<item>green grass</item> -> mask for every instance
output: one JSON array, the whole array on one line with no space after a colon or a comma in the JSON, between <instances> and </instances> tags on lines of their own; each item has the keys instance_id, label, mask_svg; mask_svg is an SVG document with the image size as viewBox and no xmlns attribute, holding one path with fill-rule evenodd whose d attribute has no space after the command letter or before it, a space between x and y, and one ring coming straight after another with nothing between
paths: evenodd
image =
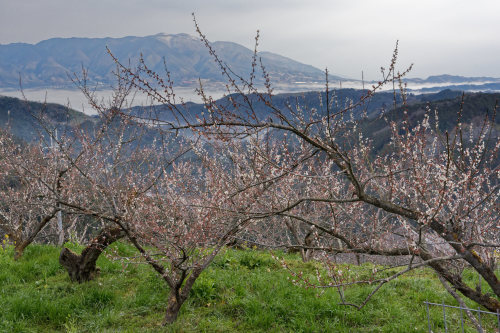
<instances>
[{"instance_id":1,"label":"green grass","mask_svg":"<svg viewBox=\"0 0 500 333\"><path fill-rule=\"evenodd\" d=\"M307 289L290 283L291 277L269 253L253 250L228 250L218 256L210 268L203 273L195 284L189 298L184 305L176 323L166 328L160 326L164 312L168 290L165 284L148 265L129 265L125 270L120 262L110 260L103 256L98 261L101 273L97 280L82 284L71 283L66 273L58 263L59 248L43 245L33 245L28 247L24 256L17 262L12 260L12 249L0 250L0 332L145 332L365 332L426 332L427 320L424 301L452 304L457 304L444 290L430 270L419 270L396 280L383 287L362 310L338 305L339 297L334 289L326 289L322 295L318 295L318 289ZM296 255L283 255L290 266L308 276L313 276L316 268L321 268L317 262L302 263ZM374 286L358 286L346 289L345 294L350 301L361 302ZM444 331L441 309L435 307L431 313L435 332ZM135 255L133 249L124 243L113 244L112 249L122 254ZM448 325L459 328L460 322L459 312L448 311ZM351 271L362 274L374 266L368 264L361 266L349 266ZM483 318L492 330L495 325L495 318Z\"/></svg>"}]
</instances>

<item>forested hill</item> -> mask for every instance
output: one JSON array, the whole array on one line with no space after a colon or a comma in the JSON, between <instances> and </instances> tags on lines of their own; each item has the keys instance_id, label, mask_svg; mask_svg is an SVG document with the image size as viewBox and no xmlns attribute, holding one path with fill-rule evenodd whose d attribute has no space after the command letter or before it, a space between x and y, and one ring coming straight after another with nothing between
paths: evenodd
<instances>
[{"instance_id":1,"label":"forested hill","mask_svg":"<svg viewBox=\"0 0 500 333\"><path fill-rule=\"evenodd\" d=\"M49 103L49 104L21 100L16 98L0 96L0 129L6 129L17 139L26 142L35 142L42 138L46 140L45 144L49 144L49 136L46 129L57 130L58 137L66 136L64 137L75 138L79 130L85 131L91 136L95 134L96 130L102 125L101 119L97 116L90 116L78 111L76 111L62 105ZM148 145L158 138L154 130L146 130L142 132L141 140L136 143L140 145ZM128 124L125 136L132 135L138 128L134 122ZM176 139L174 138L168 142L172 145L176 145ZM115 121L111 126L118 125ZM110 133L116 133L111 130ZM73 147L77 148L78 144Z\"/></svg>"},{"instance_id":2,"label":"forested hill","mask_svg":"<svg viewBox=\"0 0 500 333\"><path fill-rule=\"evenodd\" d=\"M438 125L440 132L450 131L454 129L457 124L459 113L461 113L460 120L464 128L468 127L472 123L478 130L486 118L495 122L495 126L492 132L492 140L497 140L500 135L500 117L496 108L500 100L500 93L468 93L464 95L463 104L461 95L451 98L447 98L440 100L431 100L423 102L413 103L390 110L384 116L368 120L363 123L362 128L368 137L373 138L376 152L381 149L388 143L390 136L389 122L394 121L398 124L405 119L409 120L410 126L414 126L417 122L422 120L427 109L430 108L430 122L433 127L435 123L434 116L436 110L437 112L439 121ZM407 118L406 117L404 111L407 110Z\"/></svg>"},{"instance_id":3,"label":"forested hill","mask_svg":"<svg viewBox=\"0 0 500 333\"><path fill-rule=\"evenodd\" d=\"M78 126L87 127L91 126L95 123L96 119L81 112L70 109L62 105L50 103L46 104L37 102L25 101L17 98L0 96L0 128L4 129L8 128L14 136L28 142L37 140L44 131L35 117L43 117L44 121L52 128L58 128L60 133Z\"/></svg>"},{"instance_id":4,"label":"forested hill","mask_svg":"<svg viewBox=\"0 0 500 333\"><path fill-rule=\"evenodd\" d=\"M321 113L325 113L326 97L326 92L309 91L300 93L283 93L272 96L272 104L286 114L291 110L295 112L304 113L307 117L307 113L314 109ZM239 106L241 112L254 112L257 118L263 120L274 117L272 111L254 94L246 96L251 103L251 110L241 96L233 95L217 100L217 104L225 108L232 108L235 104ZM394 92L379 92L366 102L353 110L355 118L358 118L363 112L367 113L369 118L377 117L381 112L394 109ZM329 97L332 113L339 111L348 106L351 101L355 103L361 99L367 92L359 89L337 89L330 92ZM460 91L444 90L441 92L421 95L409 94L406 97L409 104L428 102L451 99L462 95ZM169 108L163 105L159 105L147 108L139 107L134 107L131 112L139 116L146 116L151 113L162 120L171 121L176 121ZM187 103L180 107L188 110L187 114L193 121L205 111L205 107L203 104ZM402 101L400 94L396 94L396 105L400 105Z\"/></svg>"},{"instance_id":5,"label":"forested hill","mask_svg":"<svg viewBox=\"0 0 500 333\"><path fill-rule=\"evenodd\" d=\"M45 104L34 102L28 102L15 98L0 96L0 128L8 127L15 136L26 141L32 141L38 138L38 132L42 129L32 114L38 115L43 114L47 122L53 127L57 127L61 131L69 130L79 126L86 128L94 128L97 118L68 108L57 104ZM389 132L388 121L394 120L399 123L403 118L403 107L394 108L394 94L387 92L377 93L370 101L354 111L358 116L363 109L367 111L369 119L363 122L363 129L368 137L373 138L377 149L381 149L389 140ZM408 103L406 107L411 125L422 118L427 107L437 110L440 118L439 126L442 131L449 130L455 126L461 103L461 92L446 90L436 94L414 95L408 95ZM500 99L500 93L469 93L465 95L461 121L464 124L483 121L486 112L492 117L496 101ZM321 110L326 97L324 93L312 92L305 93L285 94L273 95L273 103L280 108L286 110L288 106L295 108L299 105L305 112L314 108ZM349 89L344 89L334 92L339 105L335 108L342 108L349 99L355 101L360 98L363 92L359 90ZM255 96L249 98L254 101L253 106L259 118L265 119L273 116L265 105L257 100ZM192 118L200 114L204 109L203 104L187 103L187 107ZM163 119L171 119L171 115L166 106L155 106L153 111ZM136 107L131 111L139 115L151 111L147 108ZM230 106L230 101L226 98L218 100L219 104ZM495 121L498 129L499 117L496 115ZM380 117L381 112L385 112L385 117Z\"/></svg>"}]
</instances>

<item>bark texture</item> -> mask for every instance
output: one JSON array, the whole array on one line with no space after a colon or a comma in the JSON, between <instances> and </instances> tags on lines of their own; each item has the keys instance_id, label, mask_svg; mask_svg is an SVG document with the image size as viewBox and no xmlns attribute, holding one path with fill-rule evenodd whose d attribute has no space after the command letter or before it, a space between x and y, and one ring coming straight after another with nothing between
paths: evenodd
<instances>
[{"instance_id":1,"label":"bark texture","mask_svg":"<svg viewBox=\"0 0 500 333\"><path fill-rule=\"evenodd\" d=\"M125 236L125 232L120 228L115 227L113 228L105 228L99 233L79 255L67 248L62 249L59 259L60 264L67 270L71 280L80 283L92 280L99 274L99 268L96 267L96 262L102 252L112 243Z\"/></svg>"},{"instance_id":2,"label":"bark texture","mask_svg":"<svg viewBox=\"0 0 500 333\"><path fill-rule=\"evenodd\" d=\"M180 310L183 304L187 299L192 288L196 280L207 266L212 261L215 256L216 251L215 250L211 257L203 264L194 268L191 273L186 279L185 271L173 286L170 282L169 284L171 288L169 296L166 312L163 323L163 327L173 323L174 323L178 316Z\"/></svg>"},{"instance_id":3,"label":"bark texture","mask_svg":"<svg viewBox=\"0 0 500 333\"><path fill-rule=\"evenodd\" d=\"M178 316L180 309L182 305L185 300L179 294L174 291L172 291L169 296L167 307L163 323L162 322L163 326L165 326L174 323Z\"/></svg>"}]
</instances>

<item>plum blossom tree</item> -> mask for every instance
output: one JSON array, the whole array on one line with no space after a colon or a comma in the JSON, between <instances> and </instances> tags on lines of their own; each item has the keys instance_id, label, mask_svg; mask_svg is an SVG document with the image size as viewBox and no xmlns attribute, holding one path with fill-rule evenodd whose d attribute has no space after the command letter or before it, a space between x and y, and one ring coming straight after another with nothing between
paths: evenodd
<instances>
[{"instance_id":1,"label":"plum blossom tree","mask_svg":"<svg viewBox=\"0 0 500 333\"><path fill-rule=\"evenodd\" d=\"M71 131L69 126L58 130L57 123L51 122L47 116L45 104L40 110L34 111L26 102L26 110L39 125L34 127L38 133L38 141L31 143L25 142L11 135L8 129L0 131L0 190L2 194L0 200L0 230L7 234L15 244L15 259L19 258L27 246L37 238L46 243L55 243L61 246L68 237L84 240L91 227L79 214L63 214L64 208L58 203L70 196L77 196L79 187L79 173L74 169L74 165L68 163L68 155L74 160L82 159L76 146L78 136L84 130L75 125L75 129Z\"/></svg>"},{"instance_id":2,"label":"plum blossom tree","mask_svg":"<svg viewBox=\"0 0 500 333\"><path fill-rule=\"evenodd\" d=\"M236 141L214 140L195 129L185 137L180 137L145 119L137 120L127 112L126 98L130 91L128 85L119 83L110 104L97 99L86 85L84 72L83 79L77 82L98 114L98 118L89 128L78 128L66 136L57 136L44 119L38 118L47 135L54 143L48 150L46 144L21 147L3 132L0 138L1 189L6 195L1 197L1 227L19 242L19 254L59 211L103 226L98 235L91 239L87 247L79 255L64 247L58 260L67 270L71 279L80 283L94 279L99 272L95 262L110 243L125 237L137 249L142 260L153 268L165 282L169 292L164 324L169 324L175 321L196 280L233 236L254 220L263 219L265 215L255 213L249 218L248 211L257 212L268 186L255 186L258 180L266 177L265 170L259 170L243 152L245 143Z\"/></svg>"},{"instance_id":3,"label":"plum blossom tree","mask_svg":"<svg viewBox=\"0 0 500 333\"><path fill-rule=\"evenodd\" d=\"M244 139L246 152L253 168L265 171L266 176L249 186L266 186L265 201L257 208L247 209L245 215L251 218L258 216L280 217L288 223L313 226L322 237L329 236L331 241L327 246L296 244L302 250L317 250L411 256L406 266L393 276L354 282L339 282L337 273L332 271L331 287L341 287L346 284L378 282L377 286L361 305L342 302L360 308L386 283L412 269L426 265L431 267L440 277L463 295L492 311L500 310L500 284L495 271L494 251L500 247L498 216L499 179L498 152L500 145L495 127L496 108L479 126L464 127L460 121L461 111L457 110L457 123L453 130L442 133L438 126L439 118L429 109L418 125L411 125L405 115L400 123L387 121L392 138L384 151L375 151L372 144L373 137L366 137L361 127L368 122L364 106L376 92L386 85L399 82L403 101L402 112L406 112L404 87L400 80L406 73L396 72L397 46L388 69L382 68L382 80L368 89L360 100L343 103L335 99L335 91L330 90L326 72L326 88L320 110L307 108L291 102L283 108L275 105L269 76L262 64L263 88L258 88L255 77L259 62L255 51L248 80L236 74L221 60L195 21L198 34L226 78L228 95L224 103L217 102L205 94L202 85L198 91L204 100L205 111L194 119L187 105L175 103L175 96L170 80L166 82L143 62L136 70L120 65L121 77L170 109L173 121L154 116L147 120L168 130L195 130L217 140L227 141ZM492 290L486 291L469 285L462 279L465 266L477 272ZM256 111L256 104L265 105L266 112Z\"/></svg>"},{"instance_id":4,"label":"plum blossom tree","mask_svg":"<svg viewBox=\"0 0 500 333\"><path fill-rule=\"evenodd\" d=\"M389 153L369 157L370 143L361 138L355 146L350 148L345 170L338 170L341 174L333 174L325 158L318 158L295 180L296 184L307 184L310 193L297 193L294 202L303 201L308 208L300 207L283 204L281 215L312 225L345 243L345 249L331 246L322 248L327 251L395 255L407 254L411 256L407 267L393 276L369 279L357 283L373 283L376 279L380 286L407 271L426 263L440 276L467 297L493 311L498 310L498 301L483 290L469 286L463 281L462 274L465 267L473 267L487 282L492 290L498 289L498 281L495 272L494 250L498 247L498 142L488 144L486 139L493 129L491 122L487 122L477 130L478 136L470 135L467 142L459 138L465 136L465 131L457 127L452 133L441 134L436 129L437 117L433 127L430 123L430 109L422 122L410 130L407 121L403 121L401 126L391 123L392 132ZM334 286L353 284L353 280L333 284ZM330 205L332 200L338 203L343 200L342 205ZM352 180L345 180L350 169ZM333 270L334 281L340 279ZM421 258L418 263L414 261L415 256Z\"/></svg>"},{"instance_id":5,"label":"plum blossom tree","mask_svg":"<svg viewBox=\"0 0 500 333\"><path fill-rule=\"evenodd\" d=\"M79 131L74 140L77 152L67 150L61 144L59 158L75 172L72 178L65 183L71 195L57 196L53 205L62 209L68 214L92 217L101 221L107 226L94 238L80 256L65 248L61 253L60 262L68 271L72 280L83 282L94 278L98 272L95 262L104 249L112 242L125 236L140 253L140 259L152 267L165 282L169 292L164 324L174 323L196 280L209 265L222 248L239 232L254 220L262 219L267 216L258 213L263 194L269 186L255 186L258 180L266 177L266 172L250 164L254 161L242 152L246 151L244 142L221 140L214 140L193 128L189 135L179 137L145 118L137 121L129 109L123 104L128 91L120 84L112 105L104 104L95 99L89 89L83 84L82 89L101 118L92 132ZM256 212L249 216L248 211Z\"/></svg>"},{"instance_id":6,"label":"plum blossom tree","mask_svg":"<svg viewBox=\"0 0 500 333\"><path fill-rule=\"evenodd\" d=\"M225 156L219 156L220 160L214 160L214 149L208 154L200 147L195 147L195 161L174 163L167 176L158 181L141 204L137 203L130 219L138 238L153 246L162 254L165 264L161 265L157 262L153 265L166 282L170 290L164 324L169 324L176 320L179 309L187 298L195 281L222 248L235 235L251 221L249 217L240 213L258 205L261 189L243 190L245 182L226 172L232 163L227 157L235 158L234 151Z\"/></svg>"},{"instance_id":7,"label":"plum blossom tree","mask_svg":"<svg viewBox=\"0 0 500 333\"><path fill-rule=\"evenodd\" d=\"M55 205L57 194L62 192L62 185L67 175L68 169L63 167L56 167L56 158L53 151L46 152L43 144L30 145L17 142L7 131L0 131L0 228L15 244L15 258L17 259L21 257L25 249L40 233L45 231L47 237L54 232L54 227L51 232L47 226L56 216L60 209Z\"/></svg>"}]
</instances>

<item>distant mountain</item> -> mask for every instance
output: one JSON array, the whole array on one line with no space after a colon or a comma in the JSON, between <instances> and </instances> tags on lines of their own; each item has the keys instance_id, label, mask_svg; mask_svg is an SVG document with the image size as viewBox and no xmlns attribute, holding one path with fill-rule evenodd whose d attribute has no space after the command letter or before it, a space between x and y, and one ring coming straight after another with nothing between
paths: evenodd
<instances>
[{"instance_id":1,"label":"distant mountain","mask_svg":"<svg viewBox=\"0 0 500 333\"><path fill-rule=\"evenodd\" d=\"M500 78L488 77L470 77L458 76L443 74L445 75L430 76L426 79L415 78L407 79L403 79L404 82L408 84L409 91L412 91L418 93L431 93L438 92L444 89L448 89L458 91L479 92L477 91L488 92L500 92Z\"/></svg>"},{"instance_id":2,"label":"distant mountain","mask_svg":"<svg viewBox=\"0 0 500 333\"><path fill-rule=\"evenodd\" d=\"M200 78L207 89L220 90L227 81L222 75L205 45L196 37L186 34L160 34L142 37L131 36L120 38L52 38L35 44L17 43L0 45L0 90L19 89L19 76L21 75L23 87L35 89L60 88L75 88L69 77L74 73L81 74L83 66L87 71L89 83L93 86L101 84L104 89L117 81L113 73L117 67L106 51L106 45L117 58L125 64L137 65L141 53L150 68L163 75L165 68L164 59L175 86L197 86ZM270 52L258 52L274 87L281 91L294 91L317 90L324 86L324 72L316 68ZM500 78L484 77L468 77L448 75L435 75L425 79L417 78L403 79L408 85L408 90L417 93L429 93L449 89L463 91L500 91ZM236 74L249 78L253 51L237 43L221 41L210 43L219 56ZM358 89L362 87L362 81L343 78L331 75L330 78L331 86L344 86ZM263 81L261 76L257 74L257 80Z\"/></svg>"},{"instance_id":3,"label":"distant mountain","mask_svg":"<svg viewBox=\"0 0 500 333\"><path fill-rule=\"evenodd\" d=\"M82 72L82 66L88 69L90 84L102 83L107 84L116 82L112 72L116 67L113 61L106 51L106 45L119 60L126 64L136 65L142 52L146 64L159 73L164 73L164 59L176 85L195 85L199 78L209 83L222 81L221 71L214 62L207 49L198 38L185 34L159 34L151 36L141 37L105 38L53 38L34 44L19 43L0 45L0 88L19 88L19 73L24 87L73 87L68 75ZM287 83L324 81L324 72L312 66L303 64L280 55L267 52L259 52L260 57L273 82ZM228 64L235 73L248 77L251 70L251 62L253 51L237 43L220 41L211 43L221 59Z\"/></svg>"},{"instance_id":4,"label":"distant mountain","mask_svg":"<svg viewBox=\"0 0 500 333\"><path fill-rule=\"evenodd\" d=\"M467 77L444 74L442 75L429 76L427 79L416 78L402 79L406 82L417 83L445 83L449 84L454 83L454 84L473 83L481 83L500 82L500 78L486 77Z\"/></svg>"},{"instance_id":5,"label":"distant mountain","mask_svg":"<svg viewBox=\"0 0 500 333\"><path fill-rule=\"evenodd\" d=\"M492 83L476 84L472 83L462 84L447 85L431 86L421 87L421 88L410 90L413 91L417 91L420 93L430 93L437 92L443 89L447 89L456 91L479 92L500 92L500 82L497 83L493 82Z\"/></svg>"}]
</instances>

